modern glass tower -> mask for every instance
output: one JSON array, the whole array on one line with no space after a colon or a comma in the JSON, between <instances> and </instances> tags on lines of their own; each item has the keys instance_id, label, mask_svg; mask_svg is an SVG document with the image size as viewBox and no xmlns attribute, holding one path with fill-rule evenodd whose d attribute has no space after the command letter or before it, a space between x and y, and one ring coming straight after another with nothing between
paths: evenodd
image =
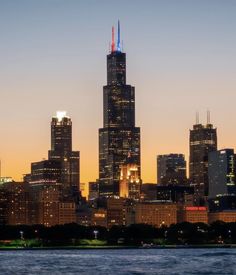
<instances>
[{"instance_id":1,"label":"modern glass tower","mask_svg":"<svg viewBox=\"0 0 236 275\"><path fill-rule=\"evenodd\" d=\"M225 149L221 150L215 151L209 153L209 165L208 169L209 177L209 193L208 200L209 210L213 212L217 211L228 210L235 210L236 206L236 183L235 179L236 173L236 157L234 153L234 149Z\"/></svg>"},{"instance_id":2,"label":"modern glass tower","mask_svg":"<svg viewBox=\"0 0 236 275\"><path fill-rule=\"evenodd\" d=\"M209 198L214 198L218 196L236 195L235 172L236 169L235 164L235 160L234 149L225 149L221 150L215 151L209 153L209 165L208 169L209 175Z\"/></svg>"},{"instance_id":3,"label":"modern glass tower","mask_svg":"<svg viewBox=\"0 0 236 275\"><path fill-rule=\"evenodd\" d=\"M51 127L51 149L48 153L49 160L56 160L60 161L61 165L61 181L63 189L63 195L66 197L72 196L76 196L79 194L80 172L80 151L72 151L72 122L70 118L66 116L66 112L57 112L57 116L52 118Z\"/></svg>"},{"instance_id":4,"label":"modern glass tower","mask_svg":"<svg viewBox=\"0 0 236 275\"><path fill-rule=\"evenodd\" d=\"M126 163L128 158L132 159L134 164L138 166L138 173L140 177L140 128L135 126L135 87L126 84L126 54L121 51L120 40L120 27L118 21L118 33L117 46L115 46L114 31L114 26L112 29L112 39L111 52L107 56L107 85L103 87L103 128L99 129L99 188L100 196L119 196L119 187L121 166Z\"/></svg>"}]
</instances>

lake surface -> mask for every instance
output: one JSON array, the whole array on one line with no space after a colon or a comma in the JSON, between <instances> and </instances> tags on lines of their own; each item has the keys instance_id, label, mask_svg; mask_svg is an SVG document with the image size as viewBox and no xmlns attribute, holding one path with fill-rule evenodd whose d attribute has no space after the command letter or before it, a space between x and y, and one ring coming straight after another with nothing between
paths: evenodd
<instances>
[{"instance_id":1,"label":"lake surface","mask_svg":"<svg viewBox=\"0 0 236 275\"><path fill-rule=\"evenodd\" d=\"M236 274L236 249L224 248L219 249L126 249L112 250L108 249L90 250L44 250L22 251L0 251L0 274L9 275L18 274L16 275L27 274L48 274L52 275L57 274L101 274L105 275L126 274L183 274L202 274L206 275L211 274Z\"/></svg>"}]
</instances>

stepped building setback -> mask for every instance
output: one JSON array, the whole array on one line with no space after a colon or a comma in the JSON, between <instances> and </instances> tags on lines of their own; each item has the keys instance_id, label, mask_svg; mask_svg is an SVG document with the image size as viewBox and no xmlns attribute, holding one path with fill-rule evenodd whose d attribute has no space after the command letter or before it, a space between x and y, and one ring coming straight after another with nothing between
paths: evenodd
<instances>
[{"instance_id":1,"label":"stepped building setback","mask_svg":"<svg viewBox=\"0 0 236 275\"><path fill-rule=\"evenodd\" d=\"M115 46L114 31L114 26L112 29L112 39L111 52L107 56L107 85L103 87L103 128L99 129L99 191L101 196L119 196L120 192L120 182L121 166L127 163L129 158L137 168L138 177L140 178L140 128L135 126L135 91L134 87L126 84L126 54L121 51L120 38L120 27L118 22L118 33L117 46Z\"/></svg>"}]
</instances>

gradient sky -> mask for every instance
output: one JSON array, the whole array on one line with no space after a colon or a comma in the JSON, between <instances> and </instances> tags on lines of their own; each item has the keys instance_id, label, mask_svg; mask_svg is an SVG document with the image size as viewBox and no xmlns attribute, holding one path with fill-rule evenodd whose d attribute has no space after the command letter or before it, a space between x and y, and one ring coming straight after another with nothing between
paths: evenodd
<instances>
[{"instance_id":1,"label":"gradient sky","mask_svg":"<svg viewBox=\"0 0 236 275\"><path fill-rule=\"evenodd\" d=\"M102 126L103 95L102 86L106 84L106 56L111 38L111 26L121 20L121 34L125 51L127 55L127 83L136 87L136 125L141 127L142 177L145 182L156 182L156 155L167 153L184 153L188 160L188 140L189 130L195 121L195 112L199 110L201 122L206 123L206 109L211 110L211 121L218 129L219 148L235 148L236 138L236 0L230 0L184 0L141 0L115 0L46 0L42 1L24 0L0 0L0 93L1 97L0 118L0 157L2 161L2 176L12 176L17 180L22 179L22 174L30 172L30 163L47 157L47 151L50 146L50 120L57 110L66 110L73 121L73 149L81 151L81 182L94 181L98 176L98 128Z\"/></svg>"}]
</instances>

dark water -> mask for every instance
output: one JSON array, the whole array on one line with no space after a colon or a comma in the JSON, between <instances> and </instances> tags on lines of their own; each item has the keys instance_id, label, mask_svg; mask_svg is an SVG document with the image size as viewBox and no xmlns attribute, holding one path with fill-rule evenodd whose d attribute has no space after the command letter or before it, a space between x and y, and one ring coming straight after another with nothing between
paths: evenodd
<instances>
[{"instance_id":1,"label":"dark water","mask_svg":"<svg viewBox=\"0 0 236 275\"><path fill-rule=\"evenodd\" d=\"M0 274L18 274L48 274L52 275L57 274L112 274L188 274L236 274L236 249L135 249L105 250L51 250L17 251L0 251Z\"/></svg>"}]
</instances>

